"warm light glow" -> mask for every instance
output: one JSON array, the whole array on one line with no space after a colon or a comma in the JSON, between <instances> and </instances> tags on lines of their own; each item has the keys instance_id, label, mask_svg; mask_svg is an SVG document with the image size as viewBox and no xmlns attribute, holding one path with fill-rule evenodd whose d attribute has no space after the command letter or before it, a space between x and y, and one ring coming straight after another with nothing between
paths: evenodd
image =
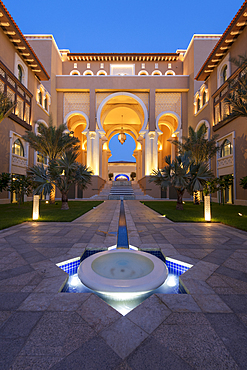
<instances>
[{"instance_id":1,"label":"warm light glow","mask_svg":"<svg viewBox=\"0 0 247 370\"><path fill-rule=\"evenodd\" d=\"M47 199L45 203L48 204L49 202Z\"/></svg>"},{"instance_id":2,"label":"warm light glow","mask_svg":"<svg viewBox=\"0 0 247 370\"><path fill-rule=\"evenodd\" d=\"M39 195L34 195L33 198L33 220L38 220L39 216Z\"/></svg>"},{"instance_id":3,"label":"warm light glow","mask_svg":"<svg viewBox=\"0 0 247 370\"><path fill-rule=\"evenodd\" d=\"M242 213L238 213L239 216L242 216Z\"/></svg>"},{"instance_id":4,"label":"warm light glow","mask_svg":"<svg viewBox=\"0 0 247 370\"><path fill-rule=\"evenodd\" d=\"M205 221L211 221L211 215L210 200L210 196L204 196L204 215Z\"/></svg>"}]
</instances>

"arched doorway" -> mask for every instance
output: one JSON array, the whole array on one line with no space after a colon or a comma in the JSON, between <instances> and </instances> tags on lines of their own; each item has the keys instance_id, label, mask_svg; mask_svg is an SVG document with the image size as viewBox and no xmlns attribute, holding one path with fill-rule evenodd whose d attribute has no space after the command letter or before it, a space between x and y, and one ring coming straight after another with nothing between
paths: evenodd
<instances>
[{"instance_id":1,"label":"arched doorway","mask_svg":"<svg viewBox=\"0 0 247 370\"><path fill-rule=\"evenodd\" d=\"M68 114L65 118L65 122L69 131L73 132L73 135L79 139L80 140L80 144L79 155L77 159L77 161L81 163L86 165L87 163L87 135L89 123L89 120L87 116L84 112L77 111L73 111Z\"/></svg>"},{"instance_id":2,"label":"arched doorway","mask_svg":"<svg viewBox=\"0 0 247 370\"><path fill-rule=\"evenodd\" d=\"M171 154L171 159L174 159L177 153L176 148L172 141L180 140L181 136L181 120L179 116L174 112L163 112L156 118L156 125L159 136L158 141L158 167L161 168L165 166L165 157Z\"/></svg>"},{"instance_id":3,"label":"arched doorway","mask_svg":"<svg viewBox=\"0 0 247 370\"><path fill-rule=\"evenodd\" d=\"M143 176L143 157L144 151L143 140L140 134L146 129L147 123L147 110L143 102L138 97L133 94L127 93L114 93L103 100L98 109L97 116L97 120L99 131L102 135L101 142L101 148L102 152L100 168L100 174L104 179L108 179L108 160L111 156L111 152L109 147L109 143L112 137L122 132L130 136L134 139L135 143L134 157L136 158L136 168L137 180Z\"/></svg>"},{"instance_id":4,"label":"arched doorway","mask_svg":"<svg viewBox=\"0 0 247 370\"><path fill-rule=\"evenodd\" d=\"M118 174L115 178L114 180L117 181L118 179L123 177L124 178L128 180L126 181L129 181L129 177L125 174Z\"/></svg>"}]
</instances>

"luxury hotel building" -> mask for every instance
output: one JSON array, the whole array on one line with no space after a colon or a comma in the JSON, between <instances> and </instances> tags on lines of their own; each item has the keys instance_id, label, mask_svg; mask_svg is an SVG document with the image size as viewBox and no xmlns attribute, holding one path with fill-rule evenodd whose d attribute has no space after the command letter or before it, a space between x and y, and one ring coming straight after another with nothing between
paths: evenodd
<instances>
[{"instance_id":1,"label":"luxury hotel building","mask_svg":"<svg viewBox=\"0 0 247 370\"><path fill-rule=\"evenodd\" d=\"M187 50L178 50L174 53L126 53L122 54L110 53L95 54L81 53L72 53L68 50L59 50L52 35L23 35L1 0L0 1L0 91L4 91L17 104L10 116L0 123L0 172L8 172L14 174L25 174L28 167L38 163L46 164L47 159L31 149L22 137L26 130L37 132L37 128L40 122L47 124L51 113L55 125L66 123L67 127L80 141L80 153L78 160L92 169L94 173L92 185L83 193L83 197L88 197L98 194L108 179L108 160L111 155L109 143L113 136L123 132L133 138L136 146L133 154L136 159L135 168L138 182L145 193L157 198L161 197L160 189L148 181L152 170L163 167L165 156L170 154L173 159L176 155L175 148L170 142L176 139L180 140L187 135L189 125L196 129L205 122L208 136L218 133L218 144L221 148L217 157L212 160L211 167L217 177L229 174L234 174L234 183L227 195L228 202L238 204L247 204L246 195L239 185L240 178L247 175L247 118L242 117L236 118L229 117L228 107L223 103L234 81L246 73L247 69L237 68L230 59L247 53L247 2L246 0L222 35L193 35ZM0 195L0 203L11 202L11 195L4 191ZM76 188L70 193L72 198L82 198L82 192ZM173 193L168 191L166 196L171 198Z\"/></svg>"}]
</instances>

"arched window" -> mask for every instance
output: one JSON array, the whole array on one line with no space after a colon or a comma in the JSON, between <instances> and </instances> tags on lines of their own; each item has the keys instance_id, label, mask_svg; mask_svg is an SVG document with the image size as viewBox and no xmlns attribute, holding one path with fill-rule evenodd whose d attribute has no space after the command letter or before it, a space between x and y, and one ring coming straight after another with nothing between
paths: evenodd
<instances>
[{"instance_id":1,"label":"arched window","mask_svg":"<svg viewBox=\"0 0 247 370\"><path fill-rule=\"evenodd\" d=\"M24 157L24 148L22 142L21 143L20 139L19 139L15 140L15 141L12 146L12 153L20 156Z\"/></svg>"},{"instance_id":2,"label":"arched window","mask_svg":"<svg viewBox=\"0 0 247 370\"><path fill-rule=\"evenodd\" d=\"M158 70L156 70L152 72L153 77L154 76L158 75L162 75L162 73Z\"/></svg>"},{"instance_id":3,"label":"arched window","mask_svg":"<svg viewBox=\"0 0 247 370\"><path fill-rule=\"evenodd\" d=\"M47 165L48 163L48 157L44 155L39 152L37 152L37 163L41 163Z\"/></svg>"},{"instance_id":4,"label":"arched window","mask_svg":"<svg viewBox=\"0 0 247 370\"><path fill-rule=\"evenodd\" d=\"M23 80L23 72L22 68L20 64L18 64L18 79L22 84Z\"/></svg>"},{"instance_id":5,"label":"arched window","mask_svg":"<svg viewBox=\"0 0 247 370\"><path fill-rule=\"evenodd\" d=\"M44 107L47 112L48 110L48 99L47 94L44 99Z\"/></svg>"},{"instance_id":6,"label":"arched window","mask_svg":"<svg viewBox=\"0 0 247 370\"><path fill-rule=\"evenodd\" d=\"M171 70L169 70L165 72L166 77L168 75L175 75L175 72Z\"/></svg>"},{"instance_id":7,"label":"arched window","mask_svg":"<svg viewBox=\"0 0 247 370\"><path fill-rule=\"evenodd\" d=\"M43 95L41 89L38 94L38 101L40 105L42 105Z\"/></svg>"},{"instance_id":8,"label":"arched window","mask_svg":"<svg viewBox=\"0 0 247 370\"><path fill-rule=\"evenodd\" d=\"M143 70L139 72L138 75L143 76L144 75L148 75L148 72L144 70Z\"/></svg>"},{"instance_id":9,"label":"arched window","mask_svg":"<svg viewBox=\"0 0 247 370\"><path fill-rule=\"evenodd\" d=\"M198 96L197 101L197 111L201 110L200 109L200 99Z\"/></svg>"},{"instance_id":10,"label":"arched window","mask_svg":"<svg viewBox=\"0 0 247 370\"><path fill-rule=\"evenodd\" d=\"M70 73L70 75L80 75L80 72L77 70L72 70Z\"/></svg>"},{"instance_id":11,"label":"arched window","mask_svg":"<svg viewBox=\"0 0 247 370\"><path fill-rule=\"evenodd\" d=\"M86 70L83 74L84 76L91 75L92 77L93 73L91 70Z\"/></svg>"},{"instance_id":12,"label":"arched window","mask_svg":"<svg viewBox=\"0 0 247 370\"><path fill-rule=\"evenodd\" d=\"M227 77L227 65L225 65L222 70L222 85L225 81L226 83Z\"/></svg>"},{"instance_id":13,"label":"arched window","mask_svg":"<svg viewBox=\"0 0 247 370\"><path fill-rule=\"evenodd\" d=\"M97 72L97 75L100 76L104 75L105 77L107 75L106 71L102 70L101 70Z\"/></svg>"},{"instance_id":14,"label":"arched window","mask_svg":"<svg viewBox=\"0 0 247 370\"><path fill-rule=\"evenodd\" d=\"M207 97L205 89L203 92L202 98L203 106L206 104L206 99Z\"/></svg>"},{"instance_id":15,"label":"arched window","mask_svg":"<svg viewBox=\"0 0 247 370\"><path fill-rule=\"evenodd\" d=\"M223 157L227 156L231 154L232 154L232 145L231 143L227 138L223 143L221 147L221 153L220 153L221 155L219 156Z\"/></svg>"}]
</instances>

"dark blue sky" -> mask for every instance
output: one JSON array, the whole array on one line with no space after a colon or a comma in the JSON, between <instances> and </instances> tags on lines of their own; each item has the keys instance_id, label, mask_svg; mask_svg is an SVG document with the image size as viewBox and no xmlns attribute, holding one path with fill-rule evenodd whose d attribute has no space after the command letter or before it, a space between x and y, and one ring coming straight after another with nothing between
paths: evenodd
<instances>
[{"instance_id":1,"label":"dark blue sky","mask_svg":"<svg viewBox=\"0 0 247 370\"><path fill-rule=\"evenodd\" d=\"M195 34L222 34L243 3L243 0L209 0L205 1L193 0L179 0L175 1L161 0L150 1L144 0L76 0L72 1L62 0L44 0L40 2L28 0L2 0L21 30L25 34L53 34L59 49L68 49L73 52L174 52L178 49L186 49L194 33ZM121 145L115 136L109 144L113 155L110 160L124 160L133 161L134 140L128 136L125 144Z\"/></svg>"},{"instance_id":2,"label":"dark blue sky","mask_svg":"<svg viewBox=\"0 0 247 370\"><path fill-rule=\"evenodd\" d=\"M187 48L193 34L212 33L222 34L242 4L244 0L209 0L205 1L193 0L186 1L158 0L153 1L141 0L76 0L72 1L62 0L45 0L41 1L21 0L3 0L3 2L24 34L53 34L60 49L66 48L73 52L174 52L180 48Z\"/></svg>"}]
</instances>

